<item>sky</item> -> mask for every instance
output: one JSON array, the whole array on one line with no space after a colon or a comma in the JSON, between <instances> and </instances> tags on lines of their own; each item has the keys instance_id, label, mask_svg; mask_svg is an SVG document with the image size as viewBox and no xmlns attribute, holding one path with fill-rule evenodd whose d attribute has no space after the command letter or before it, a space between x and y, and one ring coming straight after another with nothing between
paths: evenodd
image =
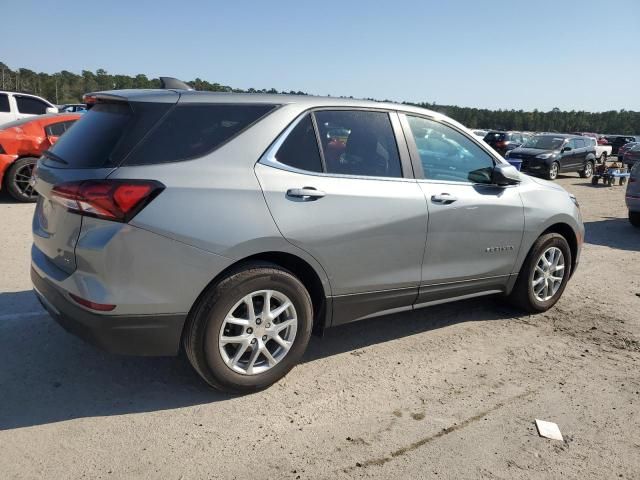
<instances>
[{"instance_id":1,"label":"sky","mask_svg":"<svg viewBox=\"0 0 640 480\"><path fill-rule=\"evenodd\" d=\"M233 1L127 1L59 0L52 3L33 0L3 0L3 26L0 30L0 60L13 69L24 68L51 73L65 69L76 73L101 68L112 74L172 76L185 80L198 78L238 88L275 88L279 90L300 90L314 94L444 104L483 108L602 111L615 109L640 110L640 0L508 0L397 0Z\"/></svg>"}]
</instances>

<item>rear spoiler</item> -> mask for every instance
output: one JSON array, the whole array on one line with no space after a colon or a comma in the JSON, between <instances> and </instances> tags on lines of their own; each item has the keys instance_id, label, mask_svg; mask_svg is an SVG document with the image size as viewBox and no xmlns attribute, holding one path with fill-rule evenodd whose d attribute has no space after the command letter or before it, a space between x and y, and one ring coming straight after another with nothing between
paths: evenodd
<instances>
[{"instance_id":1,"label":"rear spoiler","mask_svg":"<svg viewBox=\"0 0 640 480\"><path fill-rule=\"evenodd\" d=\"M89 110L92 106L101 101L106 102L128 102L129 95L117 93L120 91L114 90L116 91L102 92L93 92L83 95L83 101L87 106ZM160 88L163 90L195 90L184 82L172 77L160 77ZM133 90L126 90L126 93L131 93Z\"/></svg>"}]
</instances>

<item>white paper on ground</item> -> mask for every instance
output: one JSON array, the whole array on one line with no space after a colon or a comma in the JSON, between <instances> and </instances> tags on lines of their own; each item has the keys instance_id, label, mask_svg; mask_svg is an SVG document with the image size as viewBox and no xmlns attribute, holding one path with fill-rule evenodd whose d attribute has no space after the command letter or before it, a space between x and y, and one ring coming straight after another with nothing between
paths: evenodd
<instances>
[{"instance_id":1,"label":"white paper on ground","mask_svg":"<svg viewBox=\"0 0 640 480\"><path fill-rule=\"evenodd\" d=\"M551 422L535 419L537 429L540 436L551 439L563 441L563 437L557 424Z\"/></svg>"}]
</instances>

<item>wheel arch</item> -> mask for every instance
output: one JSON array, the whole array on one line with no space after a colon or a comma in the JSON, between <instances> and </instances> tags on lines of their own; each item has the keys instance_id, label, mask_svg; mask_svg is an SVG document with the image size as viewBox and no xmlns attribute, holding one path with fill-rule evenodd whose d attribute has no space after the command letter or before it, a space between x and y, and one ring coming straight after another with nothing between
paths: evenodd
<instances>
[{"instance_id":1,"label":"wheel arch","mask_svg":"<svg viewBox=\"0 0 640 480\"><path fill-rule=\"evenodd\" d=\"M242 269L249 264L264 263L278 266L289 271L301 281L309 293L312 303L314 316L313 321L313 330L315 334L321 335L325 328L331 324L331 313L332 313L330 292L327 291L328 283L325 276L323 281L323 277L308 261L292 253L281 251L266 251L256 253L237 260L216 275L199 294L188 315L191 316L194 309L201 299L213 286L231 273Z\"/></svg>"},{"instance_id":2,"label":"wheel arch","mask_svg":"<svg viewBox=\"0 0 640 480\"><path fill-rule=\"evenodd\" d=\"M568 223L559 222L551 225L544 230L538 237L550 233L555 233L564 237L569 245L571 253L571 274L572 276L575 269L578 251L578 239L575 231Z\"/></svg>"}]
</instances>

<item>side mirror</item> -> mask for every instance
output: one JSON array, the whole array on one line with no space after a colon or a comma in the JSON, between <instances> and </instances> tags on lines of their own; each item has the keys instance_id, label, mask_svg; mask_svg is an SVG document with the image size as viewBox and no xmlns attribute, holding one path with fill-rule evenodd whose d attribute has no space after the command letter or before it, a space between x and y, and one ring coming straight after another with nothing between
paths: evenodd
<instances>
[{"instance_id":1,"label":"side mirror","mask_svg":"<svg viewBox=\"0 0 640 480\"><path fill-rule=\"evenodd\" d=\"M48 114L52 114L59 113L59 112L58 108L54 107L46 107L46 108L45 112Z\"/></svg>"},{"instance_id":2,"label":"side mirror","mask_svg":"<svg viewBox=\"0 0 640 480\"><path fill-rule=\"evenodd\" d=\"M561 153L568 152L566 151L571 151L572 149L571 147L567 146L566 146L562 148Z\"/></svg>"},{"instance_id":3,"label":"side mirror","mask_svg":"<svg viewBox=\"0 0 640 480\"><path fill-rule=\"evenodd\" d=\"M492 174L492 184L499 186L506 186L513 185L517 184L521 182L521 178L520 173L514 166L507 164L503 164L501 163L496 165L493 169Z\"/></svg>"}]
</instances>

